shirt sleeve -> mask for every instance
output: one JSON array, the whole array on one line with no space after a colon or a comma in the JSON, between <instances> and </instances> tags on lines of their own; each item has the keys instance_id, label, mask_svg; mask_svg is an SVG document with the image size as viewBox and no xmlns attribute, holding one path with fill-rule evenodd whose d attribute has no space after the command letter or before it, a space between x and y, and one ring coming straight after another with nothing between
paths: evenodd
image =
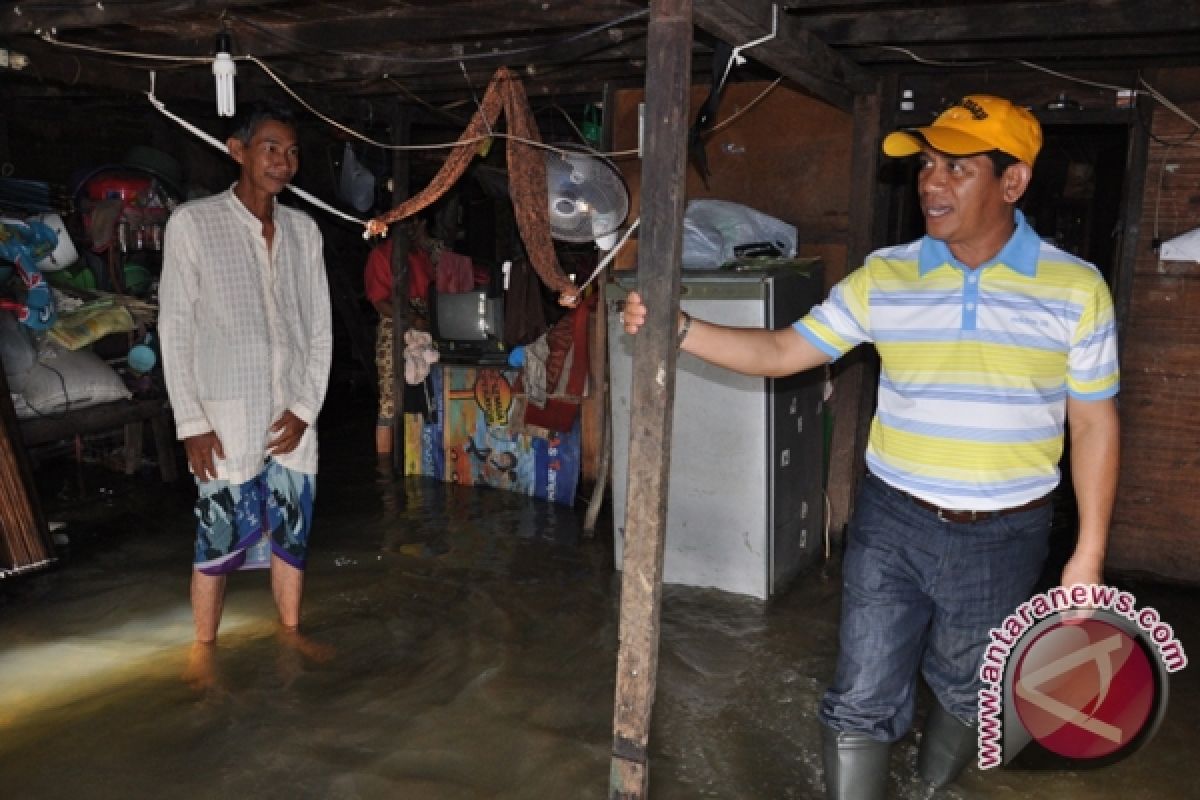
<instances>
[{"instance_id":1,"label":"shirt sleeve","mask_svg":"<svg viewBox=\"0 0 1200 800\"><path fill-rule=\"evenodd\" d=\"M369 254L364 273L364 280L366 295L369 300L374 303L391 301L392 291L391 268L390 270L391 241L372 248Z\"/></svg>"},{"instance_id":2,"label":"shirt sleeve","mask_svg":"<svg viewBox=\"0 0 1200 800\"><path fill-rule=\"evenodd\" d=\"M1068 357L1067 376L1067 390L1072 397L1085 400L1099 400L1115 396L1119 389L1119 372L1115 314L1110 292L1102 279L1096 276L1076 327Z\"/></svg>"},{"instance_id":3,"label":"shirt sleeve","mask_svg":"<svg viewBox=\"0 0 1200 800\"><path fill-rule=\"evenodd\" d=\"M202 409L194 370L195 326L195 307L198 294L198 273L195 249L195 230L189 215L178 212L168 222L164 235L163 266L159 289L159 329L164 375L176 425L177 436L180 440L214 430Z\"/></svg>"},{"instance_id":4,"label":"shirt sleeve","mask_svg":"<svg viewBox=\"0 0 1200 800\"><path fill-rule=\"evenodd\" d=\"M869 307L871 277L866 266L856 270L836 285L823 303L812 308L806 316L796 322L793 327L811 343L835 361L859 344L871 341Z\"/></svg>"},{"instance_id":5,"label":"shirt sleeve","mask_svg":"<svg viewBox=\"0 0 1200 800\"><path fill-rule=\"evenodd\" d=\"M307 273L310 283L307 301L306 315L309 321L308 329L310 334L307 357L304 367L304 377L300 384L300 395L289 407L289 411L312 427L324 402L331 365L333 344L331 306L323 250L323 240L315 223L310 223L307 237L305 258L309 266Z\"/></svg>"}]
</instances>

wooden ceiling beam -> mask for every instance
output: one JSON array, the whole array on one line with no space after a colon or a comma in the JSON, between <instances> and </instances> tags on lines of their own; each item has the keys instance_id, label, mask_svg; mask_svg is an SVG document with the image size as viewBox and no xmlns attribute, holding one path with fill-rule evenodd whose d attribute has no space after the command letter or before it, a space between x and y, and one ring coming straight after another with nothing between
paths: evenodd
<instances>
[{"instance_id":1,"label":"wooden ceiling beam","mask_svg":"<svg viewBox=\"0 0 1200 800\"><path fill-rule=\"evenodd\" d=\"M223 11L253 7L286 6L290 0L149 0L137 3L107 4L93 0L57 0L53 4L39 3L10 3L0 16L0 36L28 34L33 35L55 31L61 33L73 30L91 30L102 27L128 25L134 27L150 19L179 19L210 13L215 21ZM209 32L215 34L216 30L214 25Z\"/></svg>"},{"instance_id":2,"label":"wooden ceiling beam","mask_svg":"<svg viewBox=\"0 0 1200 800\"><path fill-rule=\"evenodd\" d=\"M280 55L262 61L280 80L303 96L314 88L340 94L353 85L355 91L377 84L384 87L392 80L415 90L433 86L451 89L462 95L482 91L498 67L504 64L524 80L550 80L566 68L574 68L582 74L594 69L620 69L640 77L645 54L645 41L631 40L620 45L589 53L578 53L572 58L563 56L525 61L503 58L465 61L466 77L460 62L404 64L378 59L343 60L335 64L303 57L292 58ZM237 81L258 81L259 77L269 79L265 72L254 64L241 62ZM169 84L175 79L173 73L159 73L163 92L170 92Z\"/></svg>"},{"instance_id":3,"label":"wooden ceiling beam","mask_svg":"<svg viewBox=\"0 0 1200 800\"><path fill-rule=\"evenodd\" d=\"M145 65L124 61L118 62L83 52L66 51L36 39L32 39L21 43L21 51L29 58L29 65L21 71L7 75L4 80L12 87L20 85L32 89L43 89L47 91L60 87L68 91L79 87L104 93L144 95L150 88L150 78ZM211 87L213 78L209 72L207 83Z\"/></svg>"},{"instance_id":4,"label":"wooden ceiling beam","mask_svg":"<svg viewBox=\"0 0 1200 800\"><path fill-rule=\"evenodd\" d=\"M795 23L787 14L779 13L777 37L744 52L746 56L773 69L819 99L848 112L852 111L854 94L874 91L874 80L867 72L844 56L830 48L816 36ZM694 7L695 25L731 45L737 46L771 33L774 4L768 0L696 0Z\"/></svg>"},{"instance_id":5,"label":"wooden ceiling beam","mask_svg":"<svg viewBox=\"0 0 1200 800\"><path fill-rule=\"evenodd\" d=\"M868 13L811 11L805 6L792 6L786 16L797 25L831 46L883 43L897 44L978 41L982 40L1031 39L1063 41L1176 34L1200 30L1200 0L1142 0L1136 3L1125 0L1061 0L1057 2L1012 2L954 5L930 5L921 8L881 9Z\"/></svg>"},{"instance_id":6,"label":"wooden ceiling beam","mask_svg":"<svg viewBox=\"0 0 1200 800\"><path fill-rule=\"evenodd\" d=\"M260 48L289 49L304 46L312 50L363 50L398 43L408 46L432 42L460 42L474 38L488 39L488 46L499 46L496 40L510 39L508 47L518 45L516 34L527 36L533 31L539 31L544 39L558 31L568 32L605 23L640 10L639 4L625 0L561 2L516 2L495 0L488 2L477 2L465 12L461 6L395 6L353 16L303 21L253 21L235 14L230 17L235 36L250 38ZM644 34L646 22L642 18L638 24ZM605 32L596 36L613 38L614 34Z\"/></svg>"},{"instance_id":7,"label":"wooden ceiling beam","mask_svg":"<svg viewBox=\"0 0 1200 800\"><path fill-rule=\"evenodd\" d=\"M1102 44L1095 40L1045 41L1016 41L957 43L940 43L913 45L907 49L922 59L943 62L976 62L982 67L995 65L1002 67L1019 59L1039 62L1060 69L1066 64L1091 65L1102 68L1117 60L1134 60L1146 62L1180 59L1200 60L1200 34L1172 36L1105 39ZM879 65L892 63L921 65L909 55L891 47L868 45L861 47L842 47L840 51L862 65ZM941 68L938 64L930 68Z\"/></svg>"}]
</instances>

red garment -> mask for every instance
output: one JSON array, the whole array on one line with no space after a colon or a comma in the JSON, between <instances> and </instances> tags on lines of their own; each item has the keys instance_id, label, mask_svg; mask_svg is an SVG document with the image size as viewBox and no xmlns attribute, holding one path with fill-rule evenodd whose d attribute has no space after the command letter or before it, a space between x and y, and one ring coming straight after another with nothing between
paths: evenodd
<instances>
[{"instance_id":1,"label":"red garment","mask_svg":"<svg viewBox=\"0 0 1200 800\"><path fill-rule=\"evenodd\" d=\"M589 353L588 348L588 322L592 311L595 307L597 294L593 293L585 302L568 312L547 334L551 349L547 364L547 398L543 409L525 401L522 424L552 431L569 432L579 414L581 401L587 387ZM562 372L567 360L568 350L571 356L565 380ZM523 391L523 384L518 383L518 391Z\"/></svg>"},{"instance_id":2,"label":"red garment","mask_svg":"<svg viewBox=\"0 0 1200 800\"><path fill-rule=\"evenodd\" d=\"M475 286L475 279L473 263L470 257L443 249L439 256L436 272L436 285L439 293L451 294L471 291Z\"/></svg>"},{"instance_id":3,"label":"red garment","mask_svg":"<svg viewBox=\"0 0 1200 800\"><path fill-rule=\"evenodd\" d=\"M370 251L364 273L364 280L367 298L373 302L390 302L392 295L392 286L391 263L393 239L389 239ZM427 253L417 248L410 248L408 255L408 291L410 299L419 299L427 304L430 296L430 287L434 280L434 269Z\"/></svg>"}]
</instances>

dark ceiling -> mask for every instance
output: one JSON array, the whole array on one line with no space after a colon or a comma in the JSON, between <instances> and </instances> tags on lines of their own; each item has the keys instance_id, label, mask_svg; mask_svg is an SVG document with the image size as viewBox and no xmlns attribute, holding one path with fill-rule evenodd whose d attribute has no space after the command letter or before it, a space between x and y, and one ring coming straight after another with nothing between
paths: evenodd
<instances>
[{"instance_id":1,"label":"dark ceiling","mask_svg":"<svg viewBox=\"0 0 1200 800\"><path fill-rule=\"evenodd\" d=\"M213 92L207 59L222 24L232 33L234 55L260 58L260 62L239 61L239 90L244 93L273 83L264 66L308 102L332 113L346 112L362 98L399 99L441 108L471 102L500 64L520 72L531 97L595 96L605 87L643 84L649 3L626 0L319 0L191 0L29 0L0 6L0 47L29 59L23 70L0 69L2 92L19 96L42 95L142 99L155 69L157 95L168 102L211 100ZM778 5L778 37L746 52L752 62L736 71L735 78L786 76L794 85L834 105L849 109L853 93L873 91L876 77L891 71L936 66L916 61L1010 63L1021 58L1059 69L1122 69L1200 64L1200 0L1049 0L1037 2L837 0L793 1ZM713 48L719 39L736 46L770 33L774 6L764 0L694 0L696 35L693 62L697 83L709 83ZM111 55L66 45L162 56L159 60Z\"/></svg>"}]
</instances>

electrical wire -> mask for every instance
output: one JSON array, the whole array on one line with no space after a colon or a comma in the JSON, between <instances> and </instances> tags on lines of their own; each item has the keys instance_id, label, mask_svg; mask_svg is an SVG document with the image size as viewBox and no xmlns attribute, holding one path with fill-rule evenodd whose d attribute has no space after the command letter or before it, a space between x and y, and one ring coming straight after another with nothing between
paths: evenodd
<instances>
[{"instance_id":1,"label":"electrical wire","mask_svg":"<svg viewBox=\"0 0 1200 800\"><path fill-rule=\"evenodd\" d=\"M942 61L924 58L907 48L891 45L875 45L879 48L902 53L918 63L941 67L974 68L1005 63L1013 63L1078 84L1115 91L1127 91L1135 95L1150 96L1170 111L1183 119L1195 128L1200 130L1200 124L1177 105L1147 82L1142 76L1138 75L1138 81L1145 89L1106 83L1088 79L1062 72L1022 59L1012 59L1007 61Z\"/></svg>"},{"instance_id":2,"label":"electrical wire","mask_svg":"<svg viewBox=\"0 0 1200 800\"><path fill-rule=\"evenodd\" d=\"M726 119L715 125L705 133L706 137L727 127L756 106L771 92L782 82L784 77L780 76L767 86L764 90L745 106Z\"/></svg>"},{"instance_id":3,"label":"electrical wire","mask_svg":"<svg viewBox=\"0 0 1200 800\"><path fill-rule=\"evenodd\" d=\"M364 142L385 150L396 151L423 151L455 149L462 146L476 144L495 138L518 141L532 147L568 156L572 151L508 133L494 131L490 133L450 142L418 145L403 145L380 142L329 117L312 106L281 79L263 62L255 56L239 56L234 60L246 60L255 64L300 105L326 123Z\"/></svg>"},{"instance_id":4,"label":"electrical wire","mask_svg":"<svg viewBox=\"0 0 1200 800\"><path fill-rule=\"evenodd\" d=\"M28 408L37 416L44 419L56 420L65 418L71 410L71 401L63 372L43 361L40 355L33 365L42 367L52 372L58 377L63 396L63 407L61 411L43 412L25 399L24 406Z\"/></svg>"},{"instance_id":5,"label":"electrical wire","mask_svg":"<svg viewBox=\"0 0 1200 800\"><path fill-rule=\"evenodd\" d=\"M1171 111L1192 125L1194 130L1200 130L1200 124L1194 119L1147 82L1143 77L1139 76L1139 82L1146 87L1146 92Z\"/></svg>"},{"instance_id":6,"label":"electrical wire","mask_svg":"<svg viewBox=\"0 0 1200 800\"><path fill-rule=\"evenodd\" d=\"M168 110L162 102L155 96L152 75L152 81L151 90L146 93L147 99L158 111L201 139L223 152L228 153L227 145L196 126L190 123ZM289 183L284 187L307 202L345 220L365 226L366 220L347 214L309 193Z\"/></svg>"},{"instance_id":7,"label":"electrical wire","mask_svg":"<svg viewBox=\"0 0 1200 800\"><path fill-rule=\"evenodd\" d=\"M442 116L451 121L464 127L469 123L469 119L453 113L450 109L462 105L464 101L442 106L437 106L427 101L402 83L391 76L386 76L386 80L398 89L403 94L414 102L434 113Z\"/></svg>"},{"instance_id":8,"label":"electrical wire","mask_svg":"<svg viewBox=\"0 0 1200 800\"><path fill-rule=\"evenodd\" d=\"M1160 241L1160 231L1159 227L1161 199L1166 168L1172 145L1168 144L1164 149L1159 171L1155 200L1153 223L1152 241L1156 243Z\"/></svg>"},{"instance_id":9,"label":"electrical wire","mask_svg":"<svg viewBox=\"0 0 1200 800\"><path fill-rule=\"evenodd\" d=\"M425 151L454 149L464 145L477 144L492 138L511 139L536 148L569 156L570 151L541 142L501 132L448 142L416 145L402 145L380 142L341 123L316 109L295 91L264 62L256 56L249 55L234 56L234 61L245 61L255 64L286 93L309 112L331 126L368 144L390 151ZM123 51L65 42L48 33L42 33L43 40L56 46L115 56L158 61L169 61L211 64L212 57L166 56L129 51ZM615 153L601 153L600 155L625 155L632 151L619 151Z\"/></svg>"},{"instance_id":10,"label":"electrical wire","mask_svg":"<svg viewBox=\"0 0 1200 800\"><path fill-rule=\"evenodd\" d=\"M381 142L341 123L318 110L288 85L276 72L257 56L247 54L234 56L234 60L253 63L260 69L289 96L305 109L327 124L367 144L389 151L432 151L454 149L463 145L477 144L492 138L511 139L539 149L563 155L571 155L571 151L552 145L502 132L496 132L467 139L441 143L403 145ZM48 43L60 47L113 56L163 62L209 64L213 58L205 56L171 56L110 49L62 41L50 33L42 33L41 38ZM708 133L714 133L727 127L756 105L783 80L780 76L744 108L712 128ZM591 154L615 159L639 156L641 152L637 148L603 152L588 148ZM389 79L409 96L431 109L438 110L435 106L420 100L409 90L391 78ZM647 12L640 11L630 17L639 16Z\"/></svg>"},{"instance_id":11,"label":"electrical wire","mask_svg":"<svg viewBox=\"0 0 1200 800\"><path fill-rule=\"evenodd\" d=\"M923 64L932 66L958 68L965 68L996 65L1004 62L995 60L945 61L925 58L918 55L913 51L904 47L893 45L874 45L878 48L903 53L914 61Z\"/></svg>"},{"instance_id":12,"label":"electrical wire","mask_svg":"<svg viewBox=\"0 0 1200 800\"><path fill-rule=\"evenodd\" d=\"M617 242L613 248L602 258L596 267L586 280L579 286L576 296L581 296L583 292L594 279L607 267L640 224L640 218L638 216Z\"/></svg>"},{"instance_id":13,"label":"electrical wire","mask_svg":"<svg viewBox=\"0 0 1200 800\"><path fill-rule=\"evenodd\" d=\"M116 50L108 48L103 48L63 41L50 32L42 32L40 38L47 43L64 48L121 57L164 62L199 63L210 64L214 58L207 56L179 56L159 54L151 54L134 51Z\"/></svg>"},{"instance_id":14,"label":"electrical wire","mask_svg":"<svg viewBox=\"0 0 1200 800\"><path fill-rule=\"evenodd\" d=\"M280 34L251 20L230 14L229 19L239 22L277 40L306 48L310 54L324 54L402 64L450 64L460 62L486 60L527 54L574 43L614 27L636 20L649 14L649 8L638 10L567 36L553 40L523 47L479 53L442 56L416 57L321 48L315 48L305 42Z\"/></svg>"},{"instance_id":15,"label":"electrical wire","mask_svg":"<svg viewBox=\"0 0 1200 800\"><path fill-rule=\"evenodd\" d=\"M1146 94L1130 87L1110 84L1082 78L1064 73L1022 59L1014 59L1013 62L1037 71L1079 84L1115 91L1132 91L1136 94Z\"/></svg>"}]
</instances>

